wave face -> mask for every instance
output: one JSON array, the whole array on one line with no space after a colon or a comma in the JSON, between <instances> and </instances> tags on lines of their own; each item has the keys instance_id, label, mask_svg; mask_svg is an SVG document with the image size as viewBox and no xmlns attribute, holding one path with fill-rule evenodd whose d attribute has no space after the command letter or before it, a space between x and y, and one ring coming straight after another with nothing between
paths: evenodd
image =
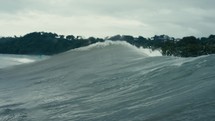
<instances>
[{"instance_id":1,"label":"wave face","mask_svg":"<svg viewBox=\"0 0 215 121\"><path fill-rule=\"evenodd\" d=\"M214 94L215 90L215 56L211 55L194 58L182 58L159 56L154 55L161 55L157 52L154 53L148 50L138 49L124 42L106 42L96 44L57 55L46 60L26 65L21 65L15 68L9 68L0 70L0 120L3 121L192 121L210 121L214 120L215 108L215 98Z\"/></svg>"}]
</instances>

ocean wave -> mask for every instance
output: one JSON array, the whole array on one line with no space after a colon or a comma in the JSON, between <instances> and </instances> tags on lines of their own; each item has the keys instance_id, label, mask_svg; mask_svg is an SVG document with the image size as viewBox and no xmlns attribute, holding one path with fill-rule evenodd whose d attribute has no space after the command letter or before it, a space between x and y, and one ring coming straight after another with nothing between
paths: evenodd
<instances>
[{"instance_id":1,"label":"ocean wave","mask_svg":"<svg viewBox=\"0 0 215 121\"><path fill-rule=\"evenodd\" d=\"M110 40L103 42L98 42L94 44L92 44L88 46L75 49L72 51L87 51L96 49L100 49L112 46L122 46L128 48L126 49L130 49L138 53L152 57L153 56L162 56L161 51L162 50L155 50L139 47L141 48L137 48L137 47L132 45L125 41L108 41Z\"/></svg>"},{"instance_id":2,"label":"ocean wave","mask_svg":"<svg viewBox=\"0 0 215 121\"><path fill-rule=\"evenodd\" d=\"M135 121L188 121L192 120L199 121L213 121L215 112L215 98L214 94L215 86L215 64L214 62L215 56L211 55L194 58L185 58L162 56L149 57L146 52L125 43L117 42L106 42L99 43L83 48L56 55L46 60L40 62L14 68L4 69L0 70L0 120L45 121Z\"/></svg>"}]
</instances>

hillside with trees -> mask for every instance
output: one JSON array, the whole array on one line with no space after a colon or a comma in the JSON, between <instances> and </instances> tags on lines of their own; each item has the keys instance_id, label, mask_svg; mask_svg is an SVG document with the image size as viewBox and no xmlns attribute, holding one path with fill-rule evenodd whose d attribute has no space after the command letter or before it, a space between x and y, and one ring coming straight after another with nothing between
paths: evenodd
<instances>
[{"instance_id":1,"label":"hillside with trees","mask_svg":"<svg viewBox=\"0 0 215 121\"><path fill-rule=\"evenodd\" d=\"M151 38L145 38L141 36L135 37L128 35L119 35L108 37L104 39L100 38L90 37L86 39L80 36L68 35L66 36L48 32L33 32L20 37L13 36L15 37L4 37L0 38L0 54L19 54L42 55L52 55L67 51L71 49L87 46L94 43L98 42L102 42L106 40L119 41L125 41L133 45L138 47L149 48L153 50L157 49L162 50L162 55L172 56L189 57L193 57L210 54L215 54L215 35L211 35L208 37L197 38L193 36L184 37L180 39L175 39L174 37L170 37L166 35L156 35Z\"/></svg>"},{"instance_id":2,"label":"hillside with trees","mask_svg":"<svg viewBox=\"0 0 215 121\"><path fill-rule=\"evenodd\" d=\"M117 40L126 41L129 43L138 47L149 48L153 50L158 49L162 50L162 54L164 55L171 56L190 57L194 57L198 56L211 54L215 54L215 35L211 35L208 37L197 38L193 36L184 37L181 39L175 39L174 37L170 37L166 35L161 35L159 36L155 35L154 37L150 38L145 38L141 36L140 36L136 38L132 36L126 35L123 36L118 35L108 38L110 40Z\"/></svg>"},{"instance_id":3,"label":"hillside with trees","mask_svg":"<svg viewBox=\"0 0 215 121\"><path fill-rule=\"evenodd\" d=\"M34 32L32 33L26 34L25 36L21 37L6 37L0 38L0 53L5 54L23 54L42 55L40 54L47 55L51 55L67 51L68 50L84 46L95 43L95 42L104 41L103 39L95 38L91 37L87 39L84 39L78 36L76 37L72 35L66 35L68 36L60 35L55 34L57 33L38 32Z\"/></svg>"}]
</instances>

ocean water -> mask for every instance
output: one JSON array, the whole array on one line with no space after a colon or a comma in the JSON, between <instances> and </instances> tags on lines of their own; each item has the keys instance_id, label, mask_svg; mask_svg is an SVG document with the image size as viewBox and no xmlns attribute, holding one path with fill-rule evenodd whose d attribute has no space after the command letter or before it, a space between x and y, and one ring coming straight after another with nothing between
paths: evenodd
<instances>
[{"instance_id":1,"label":"ocean water","mask_svg":"<svg viewBox=\"0 0 215 121\"><path fill-rule=\"evenodd\" d=\"M73 50L51 57L48 59L34 63L26 64L0 70L0 121L215 121L215 55L210 55L192 58L186 58L162 56L158 51L152 51L145 49L139 49L124 42L114 42L108 41Z\"/></svg>"},{"instance_id":2,"label":"ocean water","mask_svg":"<svg viewBox=\"0 0 215 121\"><path fill-rule=\"evenodd\" d=\"M49 56L39 55L41 56L35 56L23 55L7 54L0 54L0 69L2 68L6 68L18 65L30 63L43 60L49 58Z\"/></svg>"}]
</instances>

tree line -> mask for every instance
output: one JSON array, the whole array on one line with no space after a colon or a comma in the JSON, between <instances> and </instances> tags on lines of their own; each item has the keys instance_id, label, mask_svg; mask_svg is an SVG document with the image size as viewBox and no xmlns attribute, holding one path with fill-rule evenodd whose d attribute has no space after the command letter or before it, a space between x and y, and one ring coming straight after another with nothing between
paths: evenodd
<instances>
[{"instance_id":1,"label":"tree line","mask_svg":"<svg viewBox=\"0 0 215 121\"><path fill-rule=\"evenodd\" d=\"M98 42L104 41L103 39L91 37L87 39L83 39L83 38L79 36L76 37L72 35L63 36L65 35L59 35L55 33L45 32L33 32L31 33L30 33L20 37L4 37L0 38L0 53L5 54L22 54L41 55L52 55L67 51L68 50L85 46Z\"/></svg>"},{"instance_id":2,"label":"tree line","mask_svg":"<svg viewBox=\"0 0 215 121\"><path fill-rule=\"evenodd\" d=\"M96 38L94 37L84 38L80 36L69 35L65 36L63 35L59 35L55 33L47 32L34 32L18 37L15 36L13 37L0 37L0 53L5 54L20 54L43 55L52 55L67 51L68 50L85 46L98 42L104 42L105 40L120 41L125 41L133 45L138 47L149 48L153 50L158 49L162 50L162 55L172 56L189 57L193 57L210 54L215 54L215 35L211 35L208 37L197 38L193 36L190 36L176 39L176 38L165 35L156 35L151 38L145 38L141 36L135 37L128 35L117 35L103 39L104 38Z\"/></svg>"},{"instance_id":3,"label":"tree line","mask_svg":"<svg viewBox=\"0 0 215 121\"><path fill-rule=\"evenodd\" d=\"M211 54L215 54L215 35L210 35L209 37L205 37L197 38L193 36L184 37L180 39L181 38L168 37L170 36L164 35L155 35L154 37L150 38L145 38L141 36L135 38L135 37L128 35L120 36L122 35L118 35L114 36L107 39L113 40L117 40L126 41L129 43L138 47L149 48L153 50L157 49L162 50L162 54L168 56L190 57L194 57L198 56Z\"/></svg>"}]
</instances>

